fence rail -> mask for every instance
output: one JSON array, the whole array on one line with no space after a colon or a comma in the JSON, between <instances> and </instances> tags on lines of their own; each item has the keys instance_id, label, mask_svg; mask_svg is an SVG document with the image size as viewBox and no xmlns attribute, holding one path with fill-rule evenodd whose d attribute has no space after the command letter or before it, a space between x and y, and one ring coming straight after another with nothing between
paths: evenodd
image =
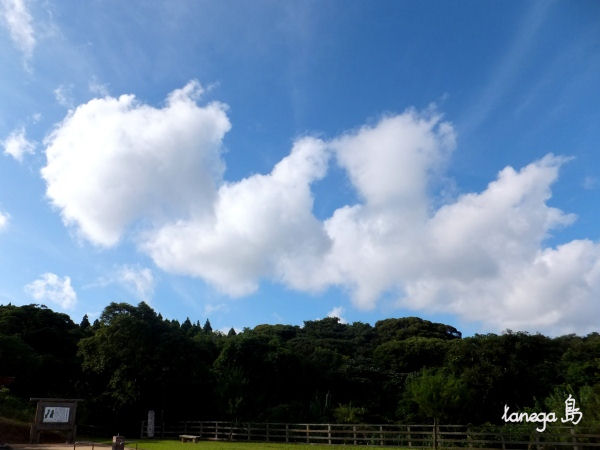
<instances>
[{"instance_id":1,"label":"fence rail","mask_svg":"<svg viewBox=\"0 0 600 450\"><path fill-rule=\"evenodd\" d=\"M482 427L459 425L412 424L408 425L390 424L332 424L300 423L241 423L218 421L185 421L169 424L155 424L154 436L164 438L177 438L181 435L195 435L201 439L212 440L301 443L388 446L408 447L417 449L422 448L469 450L497 449L508 450L546 450L571 448L575 450L600 450L600 435L589 429L568 427L555 427L542 433L536 432L532 426ZM141 423L141 438L147 437L148 433L146 421Z\"/></svg>"}]
</instances>

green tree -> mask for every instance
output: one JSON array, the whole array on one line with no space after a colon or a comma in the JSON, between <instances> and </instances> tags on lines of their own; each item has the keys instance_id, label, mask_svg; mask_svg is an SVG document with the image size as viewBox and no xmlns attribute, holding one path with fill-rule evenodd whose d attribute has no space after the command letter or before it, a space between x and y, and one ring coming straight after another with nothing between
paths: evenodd
<instances>
[{"instance_id":1,"label":"green tree","mask_svg":"<svg viewBox=\"0 0 600 450\"><path fill-rule=\"evenodd\" d=\"M89 319L87 314L85 314L82 319L82 320L79 325L81 329L86 330L90 328L91 326Z\"/></svg>"},{"instance_id":2,"label":"green tree","mask_svg":"<svg viewBox=\"0 0 600 450\"><path fill-rule=\"evenodd\" d=\"M421 374L413 378L408 382L407 391L410 399L417 404L420 411L425 417L432 418L439 422L439 420L450 420L460 408L465 396L465 386L461 379L440 369L424 369Z\"/></svg>"},{"instance_id":3,"label":"green tree","mask_svg":"<svg viewBox=\"0 0 600 450\"><path fill-rule=\"evenodd\" d=\"M362 422L365 414L365 408L357 407L353 406L351 403L346 405L340 405L336 408L335 408L333 413L337 423L358 423Z\"/></svg>"},{"instance_id":4,"label":"green tree","mask_svg":"<svg viewBox=\"0 0 600 450\"><path fill-rule=\"evenodd\" d=\"M10 371L10 374L0 373L0 376L10 375L15 377L15 382L10 386L15 395L44 397L53 396L67 396L74 395L80 374L79 363L76 357L77 343L81 336L79 328L66 314L57 313L42 305L33 305L16 306L12 305L0 306L0 372Z\"/></svg>"},{"instance_id":5,"label":"green tree","mask_svg":"<svg viewBox=\"0 0 600 450\"><path fill-rule=\"evenodd\" d=\"M89 402L97 412L97 418L103 414L117 421L127 422L143 416L147 409L170 411L172 419L178 414L185 415L193 412L198 415L204 414L214 403L210 394L213 390L210 368L215 353L211 349L212 343L190 338L179 326L161 318L144 302L136 306L120 303L111 303L101 315L98 327L92 336L82 339L79 344L79 353L86 382L86 389ZM202 402L191 400L202 397Z\"/></svg>"}]
</instances>

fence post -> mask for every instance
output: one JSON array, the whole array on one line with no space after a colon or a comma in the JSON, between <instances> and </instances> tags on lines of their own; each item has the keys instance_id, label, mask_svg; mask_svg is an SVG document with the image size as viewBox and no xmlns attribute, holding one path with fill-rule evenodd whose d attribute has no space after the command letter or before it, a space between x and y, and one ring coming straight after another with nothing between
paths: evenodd
<instances>
[{"instance_id":1,"label":"fence post","mask_svg":"<svg viewBox=\"0 0 600 450\"><path fill-rule=\"evenodd\" d=\"M311 442L309 440L309 424L306 424L306 443L307 443Z\"/></svg>"},{"instance_id":2,"label":"fence post","mask_svg":"<svg viewBox=\"0 0 600 450\"><path fill-rule=\"evenodd\" d=\"M438 444L437 427L437 418L434 418L434 421L432 433L433 444L433 448L436 449L438 448Z\"/></svg>"},{"instance_id":3,"label":"fence post","mask_svg":"<svg viewBox=\"0 0 600 450\"><path fill-rule=\"evenodd\" d=\"M247 434L247 440L250 441L251 439L251 423L248 423Z\"/></svg>"},{"instance_id":4,"label":"fence post","mask_svg":"<svg viewBox=\"0 0 600 450\"><path fill-rule=\"evenodd\" d=\"M579 446L577 444L577 438L575 434L575 431L573 427L571 427L570 430L571 436L572 434L573 450L579 450Z\"/></svg>"},{"instance_id":5,"label":"fence post","mask_svg":"<svg viewBox=\"0 0 600 450\"><path fill-rule=\"evenodd\" d=\"M203 422L200 422L200 437L203 437Z\"/></svg>"},{"instance_id":6,"label":"fence post","mask_svg":"<svg viewBox=\"0 0 600 450\"><path fill-rule=\"evenodd\" d=\"M408 447L412 447L411 429L410 425L407 425L407 431Z\"/></svg>"},{"instance_id":7,"label":"fence post","mask_svg":"<svg viewBox=\"0 0 600 450\"><path fill-rule=\"evenodd\" d=\"M218 422L215 422L215 440L218 440Z\"/></svg>"},{"instance_id":8,"label":"fence post","mask_svg":"<svg viewBox=\"0 0 600 450\"><path fill-rule=\"evenodd\" d=\"M269 436L269 423L266 423L266 439L268 443L270 439Z\"/></svg>"},{"instance_id":9,"label":"fence post","mask_svg":"<svg viewBox=\"0 0 600 450\"><path fill-rule=\"evenodd\" d=\"M471 431L469 426L467 426L466 433L467 440L468 444L468 448L471 449L472 449L473 445L472 440L472 436L470 432Z\"/></svg>"},{"instance_id":10,"label":"fence post","mask_svg":"<svg viewBox=\"0 0 600 450\"><path fill-rule=\"evenodd\" d=\"M380 434L379 432L380 436L380 444L381 446L385 445L383 443L383 427L381 424L379 427Z\"/></svg>"},{"instance_id":11,"label":"fence post","mask_svg":"<svg viewBox=\"0 0 600 450\"><path fill-rule=\"evenodd\" d=\"M356 425L353 425L353 433L354 445L357 445L356 434Z\"/></svg>"},{"instance_id":12,"label":"fence post","mask_svg":"<svg viewBox=\"0 0 600 450\"><path fill-rule=\"evenodd\" d=\"M287 422L285 425L285 435L286 443L290 442L289 441L289 425Z\"/></svg>"}]
</instances>

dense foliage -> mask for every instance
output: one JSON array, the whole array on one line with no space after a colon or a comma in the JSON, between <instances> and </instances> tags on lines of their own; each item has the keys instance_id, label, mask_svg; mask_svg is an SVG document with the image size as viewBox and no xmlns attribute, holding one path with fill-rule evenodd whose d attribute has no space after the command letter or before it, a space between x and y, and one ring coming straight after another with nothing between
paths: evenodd
<instances>
[{"instance_id":1,"label":"dense foliage","mask_svg":"<svg viewBox=\"0 0 600 450\"><path fill-rule=\"evenodd\" d=\"M227 335L213 331L208 320L204 324L164 319L143 302L136 306L112 302L92 325L86 318L77 326L68 316L37 305L0 307L0 415L9 415L30 397L68 397L83 398L80 422L98 425L136 427L149 408L157 411L159 420L198 419L222 419L259 421L414 422L440 420L456 423L499 423L505 403L514 410L560 408L568 393L573 393L588 422L600 421L600 335L549 337L524 333L486 334L465 338L453 327L413 317L381 320L373 326L363 323L343 324L334 318L305 322L303 327L286 325L260 325L237 334L233 329Z\"/></svg>"}]
</instances>

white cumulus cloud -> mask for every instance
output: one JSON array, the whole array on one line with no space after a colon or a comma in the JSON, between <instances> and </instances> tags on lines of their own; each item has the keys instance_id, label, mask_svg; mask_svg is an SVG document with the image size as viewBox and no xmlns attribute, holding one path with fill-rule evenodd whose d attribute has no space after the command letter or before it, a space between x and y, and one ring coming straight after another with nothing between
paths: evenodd
<instances>
[{"instance_id":1,"label":"white cumulus cloud","mask_svg":"<svg viewBox=\"0 0 600 450\"><path fill-rule=\"evenodd\" d=\"M47 196L60 211L65 223L75 226L84 237L97 245L112 246L118 242L127 225L139 219L160 220L165 216L185 217L211 203L215 194L215 180L220 178L223 168L220 158L221 140L230 127L223 104L214 102L200 107L194 101L203 89L197 82L191 82L184 87L170 94L163 109L139 103L133 95L123 95L118 98L107 97L92 100L72 110L45 140L47 162L41 173L47 184Z\"/></svg>"},{"instance_id":2,"label":"white cumulus cloud","mask_svg":"<svg viewBox=\"0 0 600 450\"><path fill-rule=\"evenodd\" d=\"M28 9L26 0L0 0L0 18L2 23L8 31L12 40L19 49L24 55L26 60L31 58L36 42L33 26L33 19Z\"/></svg>"},{"instance_id":3,"label":"white cumulus cloud","mask_svg":"<svg viewBox=\"0 0 600 450\"><path fill-rule=\"evenodd\" d=\"M337 306L327 313L327 317L332 318L338 318L340 322L341 323L346 325L347 321L343 316L344 312L344 308L341 306Z\"/></svg>"},{"instance_id":4,"label":"white cumulus cloud","mask_svg":"<svg viewBox=\"0 0 600 450\"><path fill-rule=\"evenodd\" d=\"M40 278L25 286L25 292L33 297L36 301L45 302L47 301L60 306L64 309L70 309L75 306L77 299L76 293L72 286L70 277L66 276L62 278L54 273L44 273Z\"/></svg>"},{"instance_id":5,"label":"white cumulus cloud","mask_svg":"<svg viewBox=\"0 0 600 450\"><path fill-rule=\"evenodd\" d=\"M420 114L410 110L402 114L384 118L376 126L366 127L333 140L330 144L341 167L345 169L362 199L358 204L340 207L322 224L331 244L326 253L320 257L321 263L298 268L304 277L298 277L296 286L325 287L331 285L341 285L349 288L355 305L367 309L372 308L381 294L400 285L404 276L412 274L415 255L420 253L421 246L426 240L423 234L423 225L428 220L430 209L427 188L429 180L443 165L454 146L454 133L450 124L442 121L440 115Z\"/></svg>"},{"instance_id":6,"label":"white cumulus cloud","mask_svg":"<svg viewBox=\"0 0 600 450\"><path fill-rule=\"evenodd\" d=\"M509 328L553 333L591 330L600 311L600 243L578 239L551 248L546 240L554 231L573 223L575 217L549 205L552 187L566 158L548 155L522 168L505 167L484 190L441 201L435 197L456 142L453 126L433 109L423 112L409 110L327 140L310 137L297 138L290 151L269 173L251 175L238 181L223 181L222 140L230 127L224 104L216 103L200 106L197 102L203 90L197 82L192 82L169 95L162 109L142 104L131 95L95 99L72 110L46 140L47 165L41 172L47 184L47 194L67 223L76 227L87 240L100 245L114 246L128 229L139 246L162 270L201 278L229 295L240 296L256 291L264 278L301 291L313 292L336 286L348 291L356 308L373 309L383 296L396 298L399 306L421 310L453 313L467 320L479 321L498 330ZM337 163L357 192L358 202L340 206L324 221L313 215L313 184L327 176L328 166Z\"/></svg>"},{"instance_id":7,"label":"white cumulus cloud","mask_svg":"<svg viewBox=\"0 0 600 450\"><path fill-rule=\"evenodd\" d=\"M452 126L446 122L441 122L441 116L434 114L420 114L410 109L403 114L384 118L375 127L364 127L356 132L346 134L332 141L339 164L346 170L352 182L366 203L375 207L397 204L407 209L414 208L421 209L427 205L426 191L428 178L446 159L455 146L455 136Z\"/></svg>"},{"instance_id":8,"label":"white cumulus cloud","mask_svg":"<svg viewBox=\"0 0 600 450\"><path fill-rule=\"evenodd\" d=\"M256 291L260 277L274 277L293 284L297 266L314 263L313 259L329 244L320 223L311 213L313 201L310 189L310 183L324 176L328 157L323 141L312 138L303 138L295 144L290 154L276 165L271 173L264 175L257 174L235 183L225 183L219 189L215 197L212 214L195 217L170 223L145 236L143 247L152 257L158 266L169 271L202 277L223 291L234 296L244 295Z\"/></svg>"},{"instance_id":9,"label":"white cumulus cloud","mask_svg":"<svg viewBox=\"0 0 600 450\"><path fill-rule=\"evenodd\" d=\"M22 162L25 154L33 154L35 149L35 144L26 138L25 130L24 126L16 129L4 140L2 142L4 149L4 153L11 156L17 161Z\"/></svg>"},{"instance_id":10,"label":"white cumulus cloud","mask_svg":"<svg viewBox=\"0 0 600 450\"><path fill-rule=\"evenodd\" d=\"M429 308L457 313L470 320L479 320L499 328L558 330L565 317L567 299L562 296L561 291L580 282L580 277L586 278L586 272L571 272L571 277L552 278L552 274L543 268L547 259L552 258L560 265L574 263L563 259L567 254L559 249L544 248L544 240L552 229L567 225L574 220L574 216L566 214L545 204L551 195L550 186L556 179L562 159L549 155L517 171L509 167L502 170L494 181L481 193L464 195L455 202L440 208L426 224L424 236L428 239L422 250L427 257L418 262L419 272L405 281L403 287L406 294L403 303L416 309ZM582 310L577 326L591 327L585 314ZM546 290L541 287L549 282L563 284L555 290ZM588 297L586 307L593 309L599 306L594 297ZM570 316L569 326L573 330L575 317ZM586 270L593 270L588 261ZM574 240L569 246L578 244Z\"/></svg>"}]
</instances>

